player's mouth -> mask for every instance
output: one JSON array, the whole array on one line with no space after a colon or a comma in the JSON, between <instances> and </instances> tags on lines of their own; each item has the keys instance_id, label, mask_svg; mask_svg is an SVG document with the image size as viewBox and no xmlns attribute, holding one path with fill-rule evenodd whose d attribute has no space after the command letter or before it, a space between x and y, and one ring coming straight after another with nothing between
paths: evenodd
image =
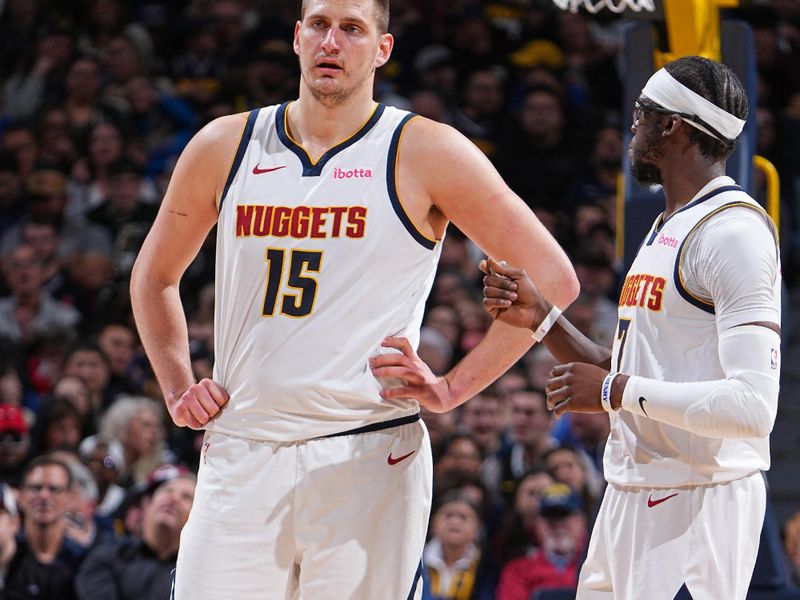
<instances>
[{"instance_id":1,"label":"player's mouth","mask_svg":"<svg viewBox=\"0 0 800 600\"><path fill-rule=\"evenodd\" d=\"M342 67L336 62L332 60L327 59L317 62L316 67L322 75L333 75L342 71Z\"/></svg>"}]
</instances>

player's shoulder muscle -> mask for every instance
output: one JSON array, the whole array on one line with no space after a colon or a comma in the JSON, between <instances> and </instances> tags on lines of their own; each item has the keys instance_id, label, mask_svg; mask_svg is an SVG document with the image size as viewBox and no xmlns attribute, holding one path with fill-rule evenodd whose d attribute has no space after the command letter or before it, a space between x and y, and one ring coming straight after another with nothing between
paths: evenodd
<instances>
[{"instance_id":1,"label":"player's shoulder muscle","mask_svg":"<svg viewBox=\"0 0 800 600\"><path fill-rule=\"evenodd\" d=\"M415 117L409 121L401 139L400 157L401 165L420 178L434 200L468 195L479 194L485 198L485 194L505 190L505 185L488 158L470 141L453 127L422 117Z\"/></svg>"},{"instance_id":2,"label":"player's shoulder muscle","mask_svg":"<svg viewBox=\"0 0 800 600\"><path fill-rule=\"evenodd\" d=\"M173 178L177 178L182 186L188 186L187 191L198 186L208 192L213 191L211 199L214 204L218 201L239 143L247 118L247 112L216 118L203 127L189 142L179 158Z\"/></svg>"}]
</instances>

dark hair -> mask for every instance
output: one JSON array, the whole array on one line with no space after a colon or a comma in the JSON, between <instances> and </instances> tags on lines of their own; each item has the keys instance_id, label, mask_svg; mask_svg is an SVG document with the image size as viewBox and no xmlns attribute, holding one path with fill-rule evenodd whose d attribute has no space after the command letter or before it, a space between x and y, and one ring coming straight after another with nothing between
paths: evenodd
<instances>
[{"instance_id":1,"label":"dark hair","mask_svg":"<svg viewBox=\"0 0 800 600\"><path fill-rule=\"evenodd\" d=\"M665 65L666 71L679 82L725 111L741 119L746 119L749 111L747 93L739 77L727 65L698 56L687 56ZM727 159L735 148L735 140L721 141L691 126L689 136L691 142L697 144L702 155L706 158L715 162Z\"/></svg>"},{"instance_id":2,"label":"dark hair","mask_svg":"<svg viewBox=\"0 0 800 600\"><path fill-rule=\"evenodd\" d=\"M23 471L22 478L23 485L25 485L28 477L34 470L40 467L54 466L62 468L67 473L67 488L70 489L73 483L73 478L72 473L68 465L63 461L47 454L36 457L30 461Z\"/></svg>"},{"instance_id":3,"label":"dark hair","mask_svg":"<svg viewBox=\"0 0 800 600\"><path fill-rule=\"evenodd\" d=\"M390 16L390 0L372 0L377 14L377 22L378 28L381 34L388 32L388 27ZM302 0L300 19L304 17L309 0Z\"/></svg>"},{"instance_id":4,"label":"dark hair","mask_svg":"<svg viewBox=\"0 0 800 600\"><path fill-rule=\"evenodd\" d=\"M110 366L110 361L108 357L105 353L95 341L83 339L71 346L64 355L64 365L70 360L72 356L79 352L88 352L95 353L101 356L104 363L108 366Z\"/></svg>"}]
</instances>

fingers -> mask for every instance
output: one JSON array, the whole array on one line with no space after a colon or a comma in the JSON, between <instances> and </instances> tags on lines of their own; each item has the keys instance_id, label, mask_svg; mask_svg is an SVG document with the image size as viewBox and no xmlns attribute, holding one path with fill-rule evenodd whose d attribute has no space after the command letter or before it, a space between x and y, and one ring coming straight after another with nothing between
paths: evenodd
<instances>
[{"instance_id":1,"label":"fingers","mask_svg":"<svg viewBox=\"0 0 800 600\"><path fill-rule=\"evenodd\" d=\"M405 356L410 358L414 356L414 351L407 338L399 337L386 337L381 344L384 347L397 349Z\"/></svg>"},{"instance_id":2,"label":"fingers","mask_svg":"<svg viewBox=\"0 0 800 600\"><path fill-rule=\"evenodd\" d=\"M217 383L209 379L204 379L192 385L182 394L175 408L174 415L174 422L180 426L187 426L194 429L200 429L218 414L223 406L228 402L229 396L226 390Z\"/></svg>"},{"instance_id":3,"label":"fingers","mask_svg":"<svg viewBox=\"0 0 800 600\"><path fill-rule=\"evenodd\" d=\"M373 374L376 378L384 378L401 379L410 384L420 385L424 383L424 378L416 371L403 367L379 367L371 369Z\"/></svg>"},{"instance_id":4,"label":"fingers","mask_svg":"<svg viewBox=\"0 0 800 600\"><path fill-rule=\"evenodd\" d=\"M490 257L487 260L490 271L497 275L501 275L513 279L518 279L525 276L524 270L510 266L506 261L497 261Z\"/></svg>"}]
</instances>

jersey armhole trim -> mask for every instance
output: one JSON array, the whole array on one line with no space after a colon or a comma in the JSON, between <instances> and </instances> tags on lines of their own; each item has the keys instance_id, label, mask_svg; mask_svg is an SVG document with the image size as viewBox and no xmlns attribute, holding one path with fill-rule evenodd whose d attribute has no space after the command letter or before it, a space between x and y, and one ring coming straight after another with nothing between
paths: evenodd
<instances>
[{"instance_id":1,"label":"jersey armhole trim","mask_svg":"<svg viewBox=\"0 0 800 600\"><path fill-rule=\"evenodd\" d=\"M386 168L387 186L387 190L394 210L401 222L413 238L421 245L429 250L433 250L437 242L424 235L416 226L410 218L404 208L400 199L397 189L398 152L402 134L407 123L413 118L418 115L412 113L405 116L397 126L392 137L389 149Z\"/></svg>"},{"instance_id":2,"label":"jersey armhole trim","mask_svg":"<svg viewBox=\"0 0 800 600\"><path fill-rule=\"evenodd\" d=\"M232 184L238 170L244 157L245 152L251 138L260 109L253 109L249 114L246 123L243 128L238 145L237 150L234 156L222 194L219 201L218 212L221 213L224 201Z\"/></svg>"},{"instance_id":3,"label":"jersey armhole trim","mask_svg":"<svg viewBox=\"0 0 800 600\"><path fill-rule=\"evenodd\" d=\"M681 270L685 247L688 241L698 228L712 217L717 214L727 209L739 207L746 208L758 212L764 212L761 208L745 202L732 202L723 205L713 210L698 221L687 234L682 242L676 258L673 276L676 288L681 297L691 304L711 314L715 314L715 308L714 304L706 301L692 294L686 287L682 277Z\"/></svg>"}]
</instances>

